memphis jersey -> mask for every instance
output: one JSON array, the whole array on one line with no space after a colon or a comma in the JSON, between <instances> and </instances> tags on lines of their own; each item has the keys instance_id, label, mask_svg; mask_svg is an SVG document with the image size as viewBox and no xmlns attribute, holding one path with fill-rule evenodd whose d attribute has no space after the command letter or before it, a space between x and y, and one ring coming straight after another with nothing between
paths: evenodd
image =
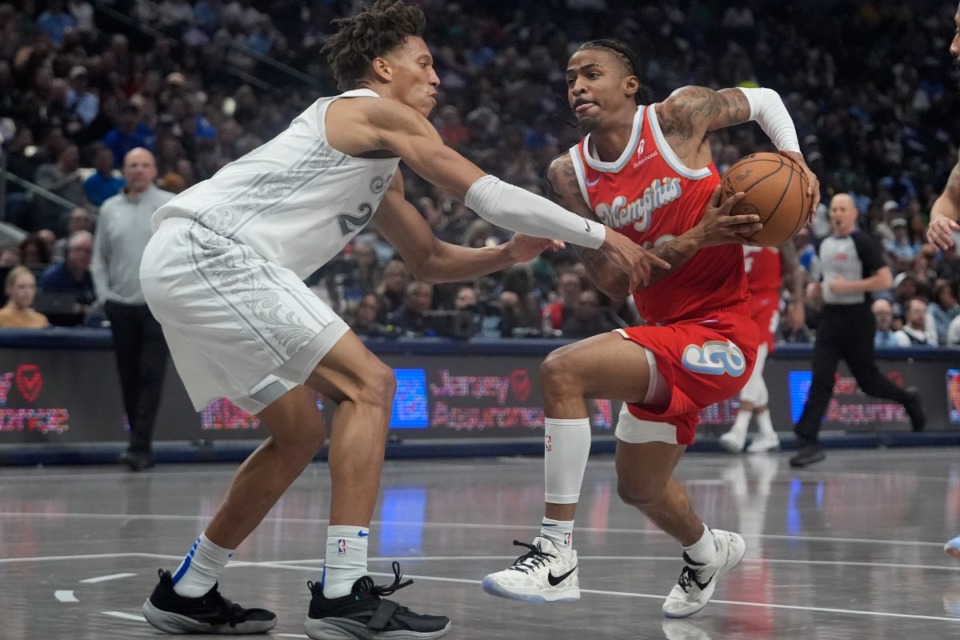
<instances>
[{"instance_id":1,"label":"memphis jersey","mask_svg":"<svg viewBox=\"0 0 960 640\"><path fill-rule=\"evenodd\" d=\"M151 222L155 230L165 218L183 217L192 219L222 236L252 248L268 261L290 269L304 279L338 254L358 232L368 224L383 198L399 164L399 158L369 159L349 156L331 147L327 139L325 117L329 105L336 99L358 97L378 97L374 91L361 89L318 100L295 119L286 130L260 147L225 166L212 177L179 194L155 212Z\"/></svg>"},{"instance_id":2,"label":"memphis jersey","mask_svg":"<svg viewBox=\"0 0 960 640\"><path fill-rule=\"evenodd\" d=\"M647 248L667 243L695 226L700 220L720 180L714 165L696 171L684 166L670 147L660 129L655 110L652 106L639 106L635 117L630 140L621 157L613 162L602 162L591 154L589 134L570 151L582 195L599 220ZM747 298L743 255L738 244L724 245L702 249L683 265L674 267L666 278L634 293L637 309L648 323L667 323L682 319L701 317L707 312L732 307L745 302Z\"/></svg>"},{"instance_id":3,"label":"memphis jersey","mask_svg":"<svg viewBox=\"0 0 960 640\"><path fill-rule=\"evenodd\" d=\"M758 296L779 295L782 282L781 276L782 272L782 257L778 247L757 247L744 245L743 249L748 291L751 295Z\"/></svg>"}]
</instances>

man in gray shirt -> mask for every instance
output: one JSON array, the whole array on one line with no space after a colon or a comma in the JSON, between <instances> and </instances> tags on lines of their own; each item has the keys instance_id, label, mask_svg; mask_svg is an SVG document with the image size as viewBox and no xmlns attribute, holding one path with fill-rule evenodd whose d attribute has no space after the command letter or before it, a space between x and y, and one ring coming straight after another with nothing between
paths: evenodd
<instances>
[{"instance_id":1,"label":"man in gray shirt","mask_svg":"<svg viewBox=\"0 0 960 640\"><path fill-rule=\"evenodd\" d=\"M832 233L819 246L822 275L820 286L825 304L817 330L812 359L813 376L807 401L794 430L801 443L801 450L789 460L793 467L804 467L824 459L825 455L818 439L821 423L833 392L834 378L840 359L845 361L862 391L871 396L893 400L903 404L915 431L923 430L925 418L917 390L904 390L885 377L876 365L874 339L877 325L871 309L871 293L890 288L893 277L879 250L868 237L857 229L857 209L852 196L844 193L832 197L829 213Z\"/></svg>"},{"instance_id":2,"label":"man in gray shirt","mask_svg":"<svg viewBox=\"0 0 960 640\"><path fill-rule=\"evenodd\" d=\"M139 279L140 265L144 249L152 234L150 222L153 213L175 195L154 187L157 170L153 154L144 148L135 148L125 155L122 169L126 184L122 192L106 200L101 207L95 240L91 270L98 296L110 321L125 410L130 429L129 447L120 459L134 471L140 471L153 466L152 433L160 401L169 352L160 324L154 318L144 300Z\"/></svg>"}]
</instances>

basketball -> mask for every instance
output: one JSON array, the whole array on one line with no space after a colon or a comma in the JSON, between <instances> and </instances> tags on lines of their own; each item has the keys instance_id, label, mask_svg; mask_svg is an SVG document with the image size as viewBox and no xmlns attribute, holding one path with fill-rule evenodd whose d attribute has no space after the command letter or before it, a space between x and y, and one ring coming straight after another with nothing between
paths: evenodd
<instances>
[{"instance_id":1,"label":"basketball","mask_svg":"<svg viewBox=\"0 0 960 640\"><path fill-rule=\"evenodd\" d=\"M745 237L761 246L775 247L783 244L805 225L813 198L807 194L809 184L807 177L799 163L785 156L774 153L756 153L743 158L730 167L722 179L722 193L725 198L744 191L745 197L731 210L731 215L758 214L763 228Z\"/></svg>"}]
</instances>

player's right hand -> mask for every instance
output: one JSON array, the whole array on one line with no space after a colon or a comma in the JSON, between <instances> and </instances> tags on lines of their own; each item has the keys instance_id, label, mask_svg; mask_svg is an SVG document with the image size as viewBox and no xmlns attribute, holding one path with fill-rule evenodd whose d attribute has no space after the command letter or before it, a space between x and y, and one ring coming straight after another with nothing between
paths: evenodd
<instances>
[{"instance_id":1,"label":"player's right hand","mask_svg":"<svg viewBox=\"0 0 960 640\"><path fill-rule=\"evenodd\" d=\"M763 228L758 214L731 215L732 208L746 196L743 192L738 192L725 199L722 198L722 188L718 185L710 201L705 209L703 217L697 226L700 232L700 248L730 243L750 245L756 244L745 237Z\"/></svg>"},{"instance_id":2,"label":"player's right hand","mask_svg":"<svg viewBox=\"0 0 960 640\"><path fill-rule=\"evenodd\" d=\"M928 241L942 250L950 250L954 245L953 233L960 231L960 225L948 218L942 217L938 217L928 227L926 235Z\"/></svg>"},{"instance_id":3,"label":"player's right hand","mask_svg":"<svg viewBox=\"0 0 960 640\"><path fill-rule=\"evenodd\" d=\"M605 242L598 249L611 263L627 274L630 280L630 292L650 284L652 267L667 269L671 267L670 263L648 251L625 236L607 226Z\"/></svg>"}]
</instances>

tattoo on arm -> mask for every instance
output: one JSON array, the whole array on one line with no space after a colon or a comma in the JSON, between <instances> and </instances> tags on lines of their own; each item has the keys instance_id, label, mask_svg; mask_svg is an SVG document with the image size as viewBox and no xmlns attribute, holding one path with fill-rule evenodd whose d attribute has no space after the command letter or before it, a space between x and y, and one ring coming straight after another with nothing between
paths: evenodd
<instances>
[{"instance_id":1,"label":"tattoo on arm","mask_svg":"<svg viewBox=\"0 0 960 640\"><path fill-rule=\"evenodd\" d=\"M677 90L663 103L657 113L664 135L673 135L684 141L692 138L700 132L700 136L717 129L748 121L750 116L750 107L743 93L738 89L725 89L717 91L704 87L688 86Z\"/></svg>"}]
</instances>

